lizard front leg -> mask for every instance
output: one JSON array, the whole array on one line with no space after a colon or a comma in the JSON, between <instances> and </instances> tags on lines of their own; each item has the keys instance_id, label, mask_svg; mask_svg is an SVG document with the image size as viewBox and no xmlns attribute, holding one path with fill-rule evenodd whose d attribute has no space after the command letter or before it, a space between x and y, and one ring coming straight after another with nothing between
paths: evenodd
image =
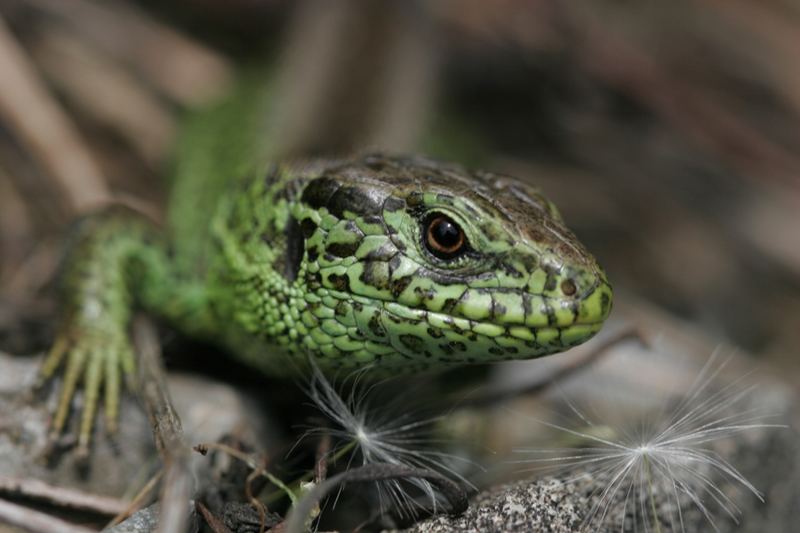
<instances>
[{"instance_id":1,"label":"lizard front leg","mask_svg":"<svg viewBox=\"0 0 800 533\"><path fill-rule=\"evenodd\" d=\"M59 437L66 423L75 391L82 381L84 390L84 402L78 438L79 452L87 453L102 388L104 393L106 426L110 433L116 432L121 380L123 376L132 376L134 365L133 351L128 331L133 310L138 307L166 315L180 312L181 300L169 297L177 291L177 282L172 272L164 240L155 226L142 216L131 210L120 206L113 206L86 218L78 226L63 263L59 284L61 309L60 322L55 341L40 370L40 383L52 377L62 368L64 377L56 411L51 423L51 438Z\"/></svg>"}]
</instances>

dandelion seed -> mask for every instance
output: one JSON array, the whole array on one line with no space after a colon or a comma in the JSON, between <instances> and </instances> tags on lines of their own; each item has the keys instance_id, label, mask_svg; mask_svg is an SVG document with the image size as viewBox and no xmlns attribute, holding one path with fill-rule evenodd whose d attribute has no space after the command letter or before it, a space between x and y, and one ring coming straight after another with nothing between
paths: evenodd
<instances>
[{"instance_id":1,"label":"dandelion seed","mask_svg":"<svg viewBox=\"0 0 800 533\"><path fill-rule=\"evenodd\" d=\"M534 464L536 469L567 470L573 474L565 482L577 482L583 478L593 479L592 486L597 487L589 496L589 506L584 519L584 530L594 530L609 527L624 531L685 531L685 514L690 507L699 510L714 530L718 530L714 519L720 512L738 523L740 511L730 491L722 489L725 483L751 493L763 501L762 495L736 468L715 450L721 440L752 430L786 426L764 423L769 415L747 405L754 387L743 385L743 378L723 385L716 382L727 361L717 364L718 352L714 353L700 372L695 382L670 412L663 408L657 413L617 425L597 423L567 400L568 408L577 416L581 426L577 429L540 420L536 422L581 441L581 446L557 449L521 449L515 451L539 456L515 462Z\"/></svg>"},{"instance_id":2,"label":"dandelion seed","mask_svg":"<svg viewBox=\"0 0 800 533\"><path fill-rule=\"evenodd\" d=\"M307 393L315 405L334 425L330 428L311 428L302 436L328 434L337 440L329 456L338 457L347 452L348 458L345 468L350 468L355 462L359 465L382 463L434 470L471 486L468 481L451 466L456 461L471 465L470 461L436 449L435 445L440 443L428 436L434 426L442 417L420 419L411 412L400 412L391 405L378 405L370 401L382 384L363 385L359 380L362 374L357 373L351 376L353 382L349 388L350 392L344 400L318 368L314 366ZM394 480L375 482L378 504L382 512L392 508L402 517L415 518L422 512L435 511L443 498L430 482L410 478L407 482ZM417 488L425 498L421 501L409 492L409 485Z\"/></svg>"}]
</instances>

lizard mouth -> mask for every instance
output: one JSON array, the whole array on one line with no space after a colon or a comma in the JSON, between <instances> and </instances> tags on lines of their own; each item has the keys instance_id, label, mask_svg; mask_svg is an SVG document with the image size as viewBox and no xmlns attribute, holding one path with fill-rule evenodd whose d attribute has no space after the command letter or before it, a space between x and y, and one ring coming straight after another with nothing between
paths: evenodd
<instances>
[{"instance_id":1,"label":"lizard mouth","mask_svg":"<svg viewBox=\"0 0 800 533\"><path fill-rule=\"evenodd\" d=\"M547 298L535 297L540 298L539 307L528 313L509 313L495 314L493 299L491 312L478 313L493 317L489 319L470 318L462 313L458 313L410 306L400 302L382 301L382 308L396 320L426 321L433 327L463 331L473 331L480 334L491 336L506 334L523 339L529 339L532 332L565 330L578 326L592 327L603 324L610 313L612 305L612 291L610 285L603 280L599 280L579 297ZM532 306L529 300L526 305Z\"/></svg>"},{"instance_id":2,"label":"lizard mouth","mask_svg":"<svg viewBox=\"0 0 800 533\"><path fill-rule=\"evenodd\" d=\"M394 324L389 330L389 342L398 352L407 357L421 357L449 363L487 362L511 359L526 359L563 351L586 341L600 330L610 310L610 288L599 287L588 298L577 302L577 307L569 305L569 313L542 318L543 323L536 325L521 323L507 323L470 319L445 313L411 307L395 302L383 302L382 310L387 321Z\"/></svg>"},{"instance_id":3,"label":"lizard mouth","mask_svg":"<svg viewBox=\"0 0 800 533\"><path fill-rule=\"evenodd\" d=\"M384 300L340 292L334 297L327 295L308 311L308 316L318 316L319 327L311 329L305 342L307 347L320 353L320 363L338 367L354 367L381 360L381 366L395 371L435 367L448 364L485 363L516 359L527 359L563 351L586 341L599 331L611 308L611 289L606 283L602 283L573 298L550 298L540 306L512 307L504 304L516 302L532 302L535 295L523 298L518 293L512 297L503 297L512 292L505 290L496 291L497 298L484 298L483 302L490 301L492 305L483 305L475 298L470 309L451 305L443 309L432 309L399 301Z\"/></svg>"}]
</instances>

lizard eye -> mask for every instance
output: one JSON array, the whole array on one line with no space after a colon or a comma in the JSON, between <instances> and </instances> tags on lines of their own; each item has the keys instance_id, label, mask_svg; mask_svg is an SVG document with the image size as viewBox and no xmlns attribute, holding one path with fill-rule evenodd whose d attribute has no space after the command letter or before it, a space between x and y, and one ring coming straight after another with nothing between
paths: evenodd
<instances>
[{"instance_id":1,"label":"lizard eye","mask_svg":"<svg viewBox=\"0 0 800 533\"><path fill-rule=\"evenodd\" d=\"M435 256L441 259L451 259L456 257L467 249L467 241L464 232L459 225L450 218L445 215L438 213L433 213L425 219L424 228L424 242L428 250Z\"/></svg>"}]
</instances>

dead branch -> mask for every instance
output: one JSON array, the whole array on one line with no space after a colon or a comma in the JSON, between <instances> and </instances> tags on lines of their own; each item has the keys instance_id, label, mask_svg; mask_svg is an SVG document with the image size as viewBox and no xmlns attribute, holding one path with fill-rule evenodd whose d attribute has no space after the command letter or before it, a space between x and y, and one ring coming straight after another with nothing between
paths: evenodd
<instances>
[{"instance_id":1,"label":"dead branch","mask_svg":"<svg viewBox=\"0 0 800 533\"><path fill-rule=\"evenodd\" d=\"M100 170L71 121L45 88L24 52L6 26L0 18L0 113L10 125L14 133L38 161L67 197L73 210L79 213L108 200L110 193Z\"/></svg>"},{"instance_id":2,"label":"dead branch","mask_svg":"<svg viewBox=\"0 0 800 533\"><path fill-rule=\"evenodd\" d=\"M49 23L42 25L30 47L31 53L48 78L66 97L71 104L100 124L106 125L118 133L151 165L156 166L165 158L175 132L174 120L166 106L138 80L131 73L112 61L101 50L85 45L79 38L55 24Z\"/></svg>"},{"instance_id":3,"label":"dead branch","mask_svg":"<svg viewBox=\"0 0 800 533\"><path fill-rule=\"evenodd\" d=\"M413 468L401 465L381 463L374 463L340 473L315 486L295 505L284 523L285 531L292 533L303 531L305 521L314 507L322 498L340 485L348 483L368 482L414 478L426 480L437 488L450 504L449 514L461 514L468 508L468 501L466 492L461 485L437 472L425 469Z\"/></svg>"},{"instance_id":4,"label":"dead branch","mask_svg":"<svg viewBox=\"0 0 800 533\"><path fill-rule=\"evenodd\" d=\"M52 516L29 508L0 499L0 522L35 533L39 533L45 531L49 533L96 533L94 530L75 525Z\"/></svg>"},{"instance_id":5,"label":"dead branch","mask_svg":"<svg viewBox=\"0 0 800 533\"><path fill-rule=\"evenodd\" d=\"M91 2L84 0L73 0L69 2L58 0L31 0L26 3L60 19L77 30L92 46L105 52L115 61L130 65L148 80L152 85L172 99L184 105L195 105L209 100L224 91L232 76L227 62L218 54L137 9L132 4L109 0L102 2Z\"/></svg>"},{"instance_id":6,"label":"dead branch","mask_svg":"<svg viewBox=\"0 0 800 533\"><path fill-rule=\"evenodd\" d=\"M60 507L76 509L107 515L114 515L119 513L127 507L127 503L119 499L88 493L75 489L53 486L37 479L0 476L0 493L10 496L28 498Z\"/></svg>"},{"instance_id":7,"label":"dead branch","mask_svg":"<svg viewBox=\"0 0 800 533\"><path fill-rule=\"evenodd\" d=\"M184 440L181 421L172 404L166 382L166 377L161 358L160 347L155 328L148 319L141 315L134 319L133 328L133 339L139 355L138 380L140 394L153 430L155 443L165 465L164 481L160 503L159 532L185 531L188 523L188 504L192 491L192 482L188 466L189 449Z\"/></svg>"}]
</instances>

